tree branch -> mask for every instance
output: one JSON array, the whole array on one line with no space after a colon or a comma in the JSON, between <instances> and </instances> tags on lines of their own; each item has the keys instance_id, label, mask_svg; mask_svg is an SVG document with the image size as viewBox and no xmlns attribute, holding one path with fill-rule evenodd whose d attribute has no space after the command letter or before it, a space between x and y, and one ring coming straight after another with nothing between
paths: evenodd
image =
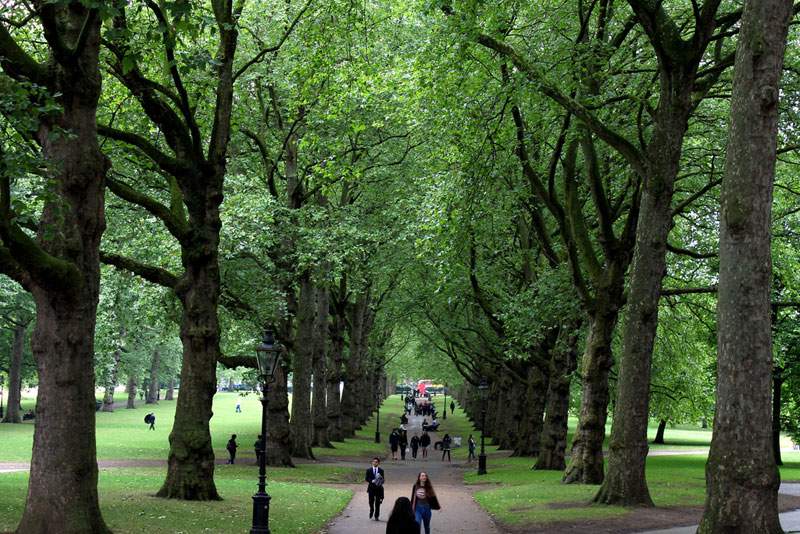
<instances>
[{"instance_id":1,"label":"tree branch","mask_svg":"<svg viewBox=\"0 0 800 534\"><path fill-rule=\"evenodd\" d=\"M118 197L128 202L138 205L161 220L169 231L178 241L182 241L188 233L189 229L183 221L175 217L172 211L166 206L157 201L151 197L138 191L121 181L108 177L106 181L108 188Z\"/></svg>"},{"instance_id":2,"label":"tree branch","mask_svg":"<svg viewBox=\"0 0 800 534\"><path fill-rule=\"evenodd\" d=\"M175 290L179 278L165 269L148 265L120 255L106 252L101 250L100 255L101 262L132 273L152 283Z\"/></svg>"}]
</instances>

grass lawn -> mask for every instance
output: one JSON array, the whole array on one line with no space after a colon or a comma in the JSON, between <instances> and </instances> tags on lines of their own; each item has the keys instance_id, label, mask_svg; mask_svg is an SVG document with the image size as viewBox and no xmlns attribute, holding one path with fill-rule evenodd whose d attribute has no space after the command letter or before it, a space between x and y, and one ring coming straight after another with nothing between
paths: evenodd
<instances>
[{"instance_id":1,"label":"grass lawn","mask_svg":"<svg viewBox=\"0 0 800 534\"><path fill-rule=\"evenodd\" d=\"M114 412L96 412L97 457L102 460L166 459L169 451L168 437L173 424L176 402L162 400L158 404L148 405L137 403L136 409L119 408ZM253 447L260 428L261 406L257 395L253 393L243 396L237 393L221 392L215 395L213 407L214 415L211 420L212 438L216 456L221 459L227 457L225 446L231 434L237 434L240 447L239 456L255 458ZM31 421L16 425L0 424L0 462L26 462L30 460L34 427ZM156 430L151 432L143 421L145 414L153 411L156 417ZM234 413L237 400L241 401L242 413ZM27 402L33 402L26 399L22 403L25 408Z\"/></svg>"},{"instance_id":2,"label":"grass lawn","mask_svg":"<svg viewBox=\"0 0 800 534\"><path fill-rule=\"evenodd\" d=\"M530 470L531 460L524 458L499 458L490 460L487 475L478 477L475 473L466 473L465 478L466 484L488 484L500 486L475 492L475 500L490 513L504 523L515 525L616 517L631 513L628 509L620 507L596 506L587 503L597 491L598 486L572 485L560 484L562 472L540 471ZM703 505L705 495L705 455L649 457L647 464L647 477L651 495L658 507ZM782 480L800 480L800 453L789 453L784 455L785 466L781 468Z\"/></svg>"},{"instance_id":3,"label":"grass lawn","mask_svg":"<svg viewBox=\"0 0 800 534\"><path fill-rule=\"evenodd\" d=\"M249 529L252 517L252 496L257 486L256 471L252 466L221 466L216 472L215 481L224 500L216 502L191 502L161 499L153 497L164 477L163 469L147 468L103 469L100 474L99 485L101 509L107 524L115 533L168 533L243 532ZM318 531L347 505L352 495L350 490L323 487L294 482L276 481L302 479L320 481L313 471L316 466L304 466L298 469L271 469L268 491L271 496L270 527L273 532L306 534ZM27 486L27 473L0 474L0 532L14 529L22 513Z\"/></svg>"}]
</instances>

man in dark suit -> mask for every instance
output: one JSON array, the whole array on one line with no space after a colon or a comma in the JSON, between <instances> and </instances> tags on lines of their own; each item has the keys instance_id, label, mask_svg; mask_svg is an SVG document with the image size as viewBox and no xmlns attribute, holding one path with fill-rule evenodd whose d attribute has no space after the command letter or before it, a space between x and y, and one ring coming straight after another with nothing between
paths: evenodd
<instances>
[{"instance_id":1,"label":"man in dark suit","mask_svg":"<svg viewBox=\"0 0 800 534\"><path fill-rule=\"evenodd\" d=\"M372 461L372 466L366 470L365 477L365 481L367 484L367 490L370 510L369 517L379 521L380 506L384 498L384 470L379 467L380 461L379 457L374 457Z\"/></svg>"}]
</instances>

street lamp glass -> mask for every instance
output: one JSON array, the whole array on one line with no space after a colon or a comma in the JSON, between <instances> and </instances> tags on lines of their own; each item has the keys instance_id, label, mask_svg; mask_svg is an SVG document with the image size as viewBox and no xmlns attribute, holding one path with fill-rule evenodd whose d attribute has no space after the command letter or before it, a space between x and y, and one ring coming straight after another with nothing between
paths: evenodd
<instances>
[{"instance_id":1,"label":"street lamp glass","mask_svg":"<svg viewBox=\"0 0 800 534\"><path fill-rule=\"evenodd\" d=\"M487 379L485 377L481 379L481 380L478 387L481 398L484 399L487 397L489 387Z\"/></svg>"},{"instance_id":2,"label":"street lamp glass","mask_svg":"<svg viewBox=\"0 0 800 534\"><path fill-rule=\"evenodd\" d=\"M273 378L279 358L280 350L280 346L275 341L274 333L270 330L264 332L262 342L256 347L257 361L260 375L264 379L269 381Z\"/></svg>"}]
</instances>

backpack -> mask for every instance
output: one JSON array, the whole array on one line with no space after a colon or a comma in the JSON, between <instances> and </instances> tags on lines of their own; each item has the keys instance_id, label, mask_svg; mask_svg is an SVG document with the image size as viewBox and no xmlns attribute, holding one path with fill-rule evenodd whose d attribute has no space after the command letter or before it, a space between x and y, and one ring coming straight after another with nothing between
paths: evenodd
<instances>
[{"instance_id":1,"label":"backpack","mask_svg":"<svg viewBox=\"0 0 800 534\"><path fill-rule=\"evenodd\" d=\"M152 414L148 414L144 417L144 421L146 424L150 424L152 420L153 416L150 415Z\"/></svg>"}]
</instances>

